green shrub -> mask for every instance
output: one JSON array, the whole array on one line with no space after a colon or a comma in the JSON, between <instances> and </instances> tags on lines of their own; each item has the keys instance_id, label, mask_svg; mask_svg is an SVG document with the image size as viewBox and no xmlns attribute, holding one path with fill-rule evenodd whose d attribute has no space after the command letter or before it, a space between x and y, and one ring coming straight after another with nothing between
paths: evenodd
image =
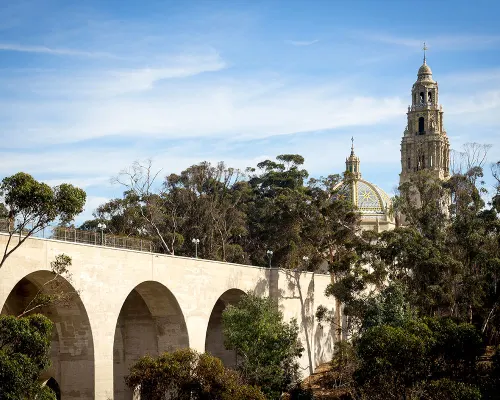
<instances>
[{"instance_id":1,"label":"green shrub","mask_svg":"<svg viewBox=\"0 0 500 400\"><path fill-rule=\"evenodd\" d=\"M128 386L133 390L140 386L140 392L141 398L152 400L164 400L168 393L168 398L172 400L228 400L233 399L266 400L259 388L244 383L239 374L224 367L221 360L206 353L200 354L190 349L183 349L170 353L166 353L156 358L146 356L137 361L131 368L130 373L125 379Z\"/></svg>"},{"instance_id":2,"label":"green shrub","mask_svg":"<svg viewBox=\"0 0 500 400\"><path fill-rule=\"evenodd\" d=\"M450 380L450 379L445 378L438 380L429 383L426 388L425 395L423 396L423 400L479 400L481 399L481 395L480 391L476 386Z\"/></svg>"}]
</instances>

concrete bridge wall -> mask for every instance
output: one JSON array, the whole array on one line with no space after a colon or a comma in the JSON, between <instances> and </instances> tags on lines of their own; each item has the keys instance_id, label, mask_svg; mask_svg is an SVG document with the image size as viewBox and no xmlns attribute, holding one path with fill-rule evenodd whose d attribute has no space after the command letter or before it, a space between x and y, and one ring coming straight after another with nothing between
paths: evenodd
<instances>
[{"instance_id":1,"label":"concrete bridge wall","mask_svg":"<svg viewBox=\"0 0 500 400\"><path fill-rule=\"evenodd\" d=\"M3 313L19 314L47 280L51 279L50 264L58 254L64 253L72 258L71 283L61 279L53 290L80 293L68 302L49 306L39 310L51 318L55 325L52 349L53 365L44 378L54 378L60 387L62 399L103 399L128 400L133 397L122 380L132 363L145 354L157 355L162 352L188 346L201 352L206 350L222 358L226 365L234 365L234 354L224 348L221 327L221 313L226 305L236 302L243 293L250 291L260 295L277 297L286 319L296 318L301 328L301 339L305 349L301 362L305 377L317 365L330 359L333 349L333 333L330 326L319 326L313 318L318 304L331 305L333 300L325 298L324 291L330 280L328 275L296 274L270 269L96 246L34 238L26 241L8 260L0 272L0 305ZM5 248L6 236L0 234L0 249Z\"/></svg>"}]
</instances>

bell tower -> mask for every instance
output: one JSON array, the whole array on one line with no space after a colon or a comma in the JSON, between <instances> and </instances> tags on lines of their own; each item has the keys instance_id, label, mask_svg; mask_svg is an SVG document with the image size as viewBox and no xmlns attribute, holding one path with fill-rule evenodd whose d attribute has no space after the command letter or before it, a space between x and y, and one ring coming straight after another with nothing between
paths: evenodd
<instances>
[{"instance_id":1,"label":"bell tower","mask_svg":"<svg viewBox=\"0 0 500 400\"><path fill-rule=\"evenodd\" d=\"M408 108L407 117L407 125L401 143L401 165L400 184L408 181L413 172L425 169L430 171L441 179L447 179L449 175L449 163L450 157L449 141L443 125L443 110L439 103L438 83L432 79L432 72L426 61L426 53L427 48L424 43L424 54L423 65L419 68L416 81L413 85L411 93L411 104Z\"/></svg>"}]
</instances>

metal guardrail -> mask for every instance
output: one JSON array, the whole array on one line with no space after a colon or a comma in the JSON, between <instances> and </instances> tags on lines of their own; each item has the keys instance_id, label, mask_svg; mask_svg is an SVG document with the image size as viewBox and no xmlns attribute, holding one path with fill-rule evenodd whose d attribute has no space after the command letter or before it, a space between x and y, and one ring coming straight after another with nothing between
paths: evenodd
<instances>
[{"instance_id":1,"label":"metal guardrail","mask_svg":"<svg viewBox=\"0 0 500 400\"><path fill-rule=\"evenodd\" d=\"M80 243L106 247L127 249L145 252L158 253L152 240L108 234L101 232L81 230L74 228L69 228L57 226L48 226L45 228L35 233L31 237L57 240L76 243ZM9 233L9 220L4 218L0 218L0 232ZM228 263L231 264L254 268L263 268L256 265L251 265L232 263ZM222 262L209 259L203 259L203 261L212 262ZM10 225L13 229L14 224L10 221ZM193 258L186 256L180 256L184 258ZM270 268L274 270L278 268Z\"/></svg>"},{"instance_id":2,"label":"metal guardrail","mask_svg":"<svg viewBox=\"0 0 500 400\"><path fill-rule=\"evenodd\" d=\"M63 241L96 245L115 248L119 248L149 252L154 252L154 246L151 240L132 237L114 235L101 232L81 230L75 228L71 228L56 226L49 226L44 229L40 230L33 235L33 237L52 239ZM13 223L7 219L0 219L0 232L9 232L13 227ZM8 228L10 224L11 229Z\"/></svg>"}]
</instances>

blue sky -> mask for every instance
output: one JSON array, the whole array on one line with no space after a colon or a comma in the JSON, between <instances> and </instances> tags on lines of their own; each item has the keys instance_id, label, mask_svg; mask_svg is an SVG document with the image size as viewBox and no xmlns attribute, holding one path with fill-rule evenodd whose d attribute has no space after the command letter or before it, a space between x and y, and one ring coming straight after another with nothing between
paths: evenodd
<instances>
[{"instance_id":1,"label":"blue sky","mask_svg":"<svg viewBox=\"0 0 500 400\"><path fill-rule=\"evenodd\" d=\"M500 161L500 29L496 20L500 9L497 2L436 1L217 1L49 1L0 0L0 177L23 170L48 183L71 182L86 189L89 201L81 220L89 217L96 206L123 191L109 179L136 160L152 159L155 167L167 175L204 160L215 162L223 159L230 166L244 168L283 153L300 153L306 158L306 167L313 177L343 171L351 140L354 135L363 176L391 194L398 181L401 137L406 123L406 108L410 101L410 90L422 61L422 41L428 42L428 61L439 84L445 124L453 148L459 150L465 142L492 143L489 161Z\"/></svg>"}]
</instances>

